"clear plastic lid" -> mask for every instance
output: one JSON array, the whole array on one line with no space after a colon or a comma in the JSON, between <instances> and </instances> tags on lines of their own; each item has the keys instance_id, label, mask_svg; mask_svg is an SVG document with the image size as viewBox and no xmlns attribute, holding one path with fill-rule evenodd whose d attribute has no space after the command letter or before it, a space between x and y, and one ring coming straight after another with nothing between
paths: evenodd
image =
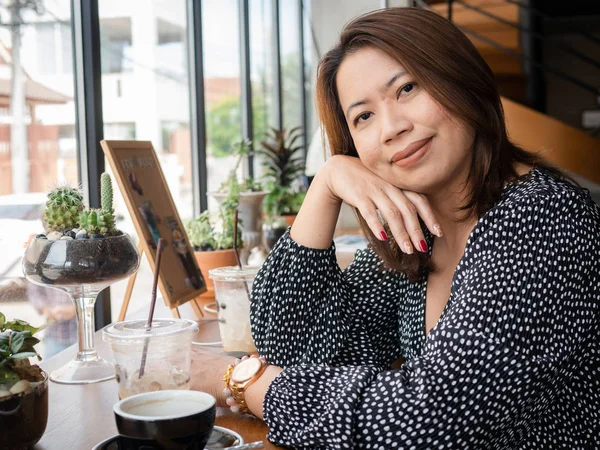
<instances>
[{"instance_id":1,"label":"clear plastic lid","mask_svg":"<svg viewBox=\"0 0 600 450\"><path fill-rule=\"evenodd\" d=\"M212 269L208 271L209 277L214 280L223 281L253 281L260 267L252 266L244 266L240 269L239 267L235 266L227 266L229 267L224 267Z\"/></svg>"},{"instance_id":2,"label":"clear plastic lid","mask_svg":"<svg viewBox=\"0 0 600 450\"><path fill-rule=\"evenodd\" d=\"M171 337L179 334L194 333L198 332L198 326L196 322L191 320L185 319L167 318L169 319L154 319L151 328L147 329L146 324L146 320L134 320L114 323L103 330L103 339L108 342L123 341L129 341L154 337Z\"/></svg>"}]
</instances>

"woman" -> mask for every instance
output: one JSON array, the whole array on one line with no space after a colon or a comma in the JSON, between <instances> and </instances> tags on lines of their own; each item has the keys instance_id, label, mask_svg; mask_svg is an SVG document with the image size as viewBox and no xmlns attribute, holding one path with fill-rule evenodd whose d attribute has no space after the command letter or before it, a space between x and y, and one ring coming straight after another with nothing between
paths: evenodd
<instances>
[{"instance_id":1,"label":"woman","mask_svg":"<svg viewBox=\"0 0 600 450\"><path fill-rule=\"evenodd\" d=\"M317 84L318 109L334 155L316 175L294 225L275 247L254 282L252 297L253 334L260 354L272 364L257 372L242 397L237 391L230 395L268 423L271 442L296 448L592 448L600 431L600 354L598 349L600 284L600 215L587 191L572 185L538 156L514 146L507 137L501 104L492 72L465 36L448 21L428 11L408 8L377 11L352 21L342 32L340 42L320 62ZM371 244L344 273L337 267L332 239L341 202L354 206ZM211 368L197 369L195 388L218 391L219 375L230 361L219 357Z\"/></svg>"}]
</instances>

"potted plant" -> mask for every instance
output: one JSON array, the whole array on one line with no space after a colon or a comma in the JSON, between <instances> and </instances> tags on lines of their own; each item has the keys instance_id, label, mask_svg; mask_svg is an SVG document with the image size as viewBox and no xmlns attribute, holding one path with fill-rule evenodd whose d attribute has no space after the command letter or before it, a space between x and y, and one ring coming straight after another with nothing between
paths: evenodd
<instances>
[{"instance_id":1,"label":"potted plant","mask_svg":"<svg viewBox=\"0 0 600 450\"><path fill-rule=\"evenodd\" d=\"M296 127L288 131L285 129L279 130L272 128L267 135L268 140L261 142L261 148L256 152L263 157L264 176L268 193L264 199L264 206L268 221L265 232L267 245L271 247L284 232L287 227L292 225L306 195L306 189L299 179L304 175L305 161L302 146L297 143L302 136L300 128Z\"/></svg>"},{"instance_id":2,"label":"potted plant","mask_svg":"<svg viewBox=\"0 0 600 450\"><path fill-rule=\"evenodd\" d=\"M113 365L97 355L94 346L94 305L98 293L111 284L135 273L139 265L139 254L130 237L115 227L112 183L108 174L104 173L101 178L101 209L85 208L81 192L76 188L66 186L58 187L49 193L44 218L48 234L40 234L29 243L23 259L23 271L27 280L41 286L59 289L69 294L73 299L77 313L79 333L79 352L71 362L50 374L51 381L69 384L83 384L103 381L115 377Z\"/></svg>"},{"instance_id":3,"label":"potted plant","mask_svg":"<svg viewBox=\"0 0 600 450\"><path fill-rule=\"evenodd\" d=\"M196 259L207 285L208 295L214 295L214 286L212 280L208 275L208 271L214 268L233 266L237 264L236 256L233 248L235 212L239 203L236 192L230 191L219 207L218 218L214 219L208 210L201 213L198 217L187 222L185 226L190 243L194 247ZM237 247L241 249L243 245L241 221L238 220Z\"/></svg>"},{"instance_id":4,"label":"potted plant","mask_svg":"<svg viewBox=\"0 0 600 450\"><path fill-rule=\"evenodd\" d=\"M261 230L263 210L262 206L262 202L267 192L263 190L261 183L255 179L242 177L242 181L238 180L238 170L241 164L251 153L252 143L248 140L242 140L233 144L232 149L233 155L237 157L236 162L227 179L222 183L217 192L210 193L221 205L225 202L227 198L238 198L238 209L240 221L240 226L244 233L243 244L243 250L240 256L244 264L246 263L249 250L261 243Z\"/></svg>"},{"instance_id":5,"label":"potted plant","mask_svg":"<svg viewBox=\"0 0 600 450\"><path fill-rule=\"evenodd\" d=\"M41 360L34 347L40 340L33 336L43 328L35 328L25 321L19 320L7 322L4 314L0 313L0 449L16 449L29 448L39 441L46 428L48 416L48 375L37 366L30 363L29 358L34 357Z\"/></svg>"}]
</instances>

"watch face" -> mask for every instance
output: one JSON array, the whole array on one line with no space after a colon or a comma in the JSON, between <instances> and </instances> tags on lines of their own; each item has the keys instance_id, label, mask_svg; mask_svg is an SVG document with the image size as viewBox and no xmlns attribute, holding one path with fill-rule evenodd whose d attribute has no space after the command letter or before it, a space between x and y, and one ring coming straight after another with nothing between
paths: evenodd
<instances>
[{"instance_id":1,"label":"watch face","mask_svg":"<svg viewBox=\"0 0 600 450\"><path fill-rule=\"evenodd\" d=\"M237 383L241 383L250 379L259 371L261 367L261 363L258 358L250 358L246 360L239 363L234 369L231 377L233 381Z\"/></svg>"}]
</instances>

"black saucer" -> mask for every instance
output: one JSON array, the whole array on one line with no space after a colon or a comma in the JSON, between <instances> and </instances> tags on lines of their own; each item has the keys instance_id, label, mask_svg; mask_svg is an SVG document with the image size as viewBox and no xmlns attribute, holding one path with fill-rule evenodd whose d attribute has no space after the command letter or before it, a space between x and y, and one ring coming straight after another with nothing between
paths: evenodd
<instances>
[{"instance_id":1,"label":"black saucer","mask_svg":"<svg viewBox=\"0 0 600 450\"><path fill-rule=\"evenodd\" d=\"M116 435L96 445L92 450L127 450L131 449L142 450L163 450L160 446L153 441L130 438L120 435ZM218 426L214 426L211 436L205 450L213 450L224 449L231 446L243 444L244 442L242 438L239 434L232 430Z\"/></svg>"}]
</instances>

